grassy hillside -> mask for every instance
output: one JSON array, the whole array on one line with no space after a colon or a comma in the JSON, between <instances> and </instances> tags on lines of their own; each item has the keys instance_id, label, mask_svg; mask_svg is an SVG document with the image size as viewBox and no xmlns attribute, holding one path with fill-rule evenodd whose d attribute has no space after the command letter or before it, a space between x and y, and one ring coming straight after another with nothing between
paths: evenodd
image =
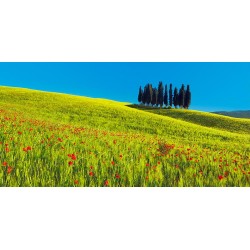
<instances>
[{"instance_id":1,"label":"grassy hillside","mask_svg":"<svg viewBox=\"0 0 250 250\"><path fill-rule=\"evenodd\" d=\"M191 110L177 109L162 109L156 108L131 105L131 107L146 111L151 113L169 117L199 125L211 128L215 128L220 130L227 131L234 133L246 134L249 135L250 133L250 120L246 119L239 119L216 114L209 113Z\"/></svg>"},{"instance_id":2,"label":"grassy hillside","mask_svg":"<svg viewBox=\"0 0 250 250\"><path fill-rule=\"evenodd\" d=\"M125 103L62 94L50 93L14 88L0 87L0 160L1 164L0 175L0 186L7 186L249 186L248 170L250 174L250 137L245 126L234 123L227 125L227 132L224 126L217 125L212 128L204 127L205 121L196 124L171 117L151 113L127 107ZM205 114L201 113L200 120L204 119ZM233 129L236 124L240 129Z\"/></svg>"}]
</instances>

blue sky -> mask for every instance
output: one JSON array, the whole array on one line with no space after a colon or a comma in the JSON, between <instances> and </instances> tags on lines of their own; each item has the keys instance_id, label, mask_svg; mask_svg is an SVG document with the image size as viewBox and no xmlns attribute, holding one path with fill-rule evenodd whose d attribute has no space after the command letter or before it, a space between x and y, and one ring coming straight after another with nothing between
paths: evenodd
<instances>
[{"instance_id":1,"label":"blue sky","mask_svg":"<svg viewBox=\"0 0 250 250\"><path fill-rule=\"evenodd\" d=\"M7 86L20 87L78 95L110 99L127 102L136 103L139 86L151 83L157 87L159 80L166 84L171 83L179 88L183 82L185 85L190 84L192 93L192 103L190 108L194 109L207 111L234 110L250 110L250 63L0 63L0 85Z\"/></svg>"}]
</instances>

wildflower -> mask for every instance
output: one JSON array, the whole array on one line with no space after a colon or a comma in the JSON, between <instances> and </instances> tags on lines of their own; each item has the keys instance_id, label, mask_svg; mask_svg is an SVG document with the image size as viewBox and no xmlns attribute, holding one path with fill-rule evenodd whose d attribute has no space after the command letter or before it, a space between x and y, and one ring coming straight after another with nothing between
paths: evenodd
<instances>
[{"instance_id":1,"label":"wildflower","mask_svg":"<svg viewBox=\"0 0 250 250\"><path fill-rule=\"evenodd\" d=\"M94 175L95 174L91 171L90 173L89 171L89 176L93 177Z\"/></svg>"},{"instance_id":2,"label":"wildflower","mask_svg":"<svg viewBox=\"0 0 250 250\"><path fill-rule=\"evenodd\" d=\"M107 186L109 185L109 181L107 180L105 180L104 185Z\"/></svg>"},{"instance_id":3,"label":"wildflower","mask_svg":"<svg viewBox=\"0 0 250 250\"><path fill-rule=\"evenodd\" d=\"M32 150L31 146L27 146L29 147L23 148L23 151L27 152L28 151Z\"/></svg>"},{"instance_id":4,"label":"wildflower","mask_svg":"<svg viewBox=\"0 0 250 250\"><path fill-rule=\"evenodd\" d=\"M219 180L222 180L224 177L221 175L218 176Z\"/></svg>"},{"instance_id":5,"label":"wildflower","mask_svg":"<svg viewBox=\"0 0 250 250\"><path fill-rule=\"evenodd\" d=\"M78 180L74 180L74 184L77 185L79 184L79 181Z\"/></svg>"},{"instance_id":6,"label":"wildflower","mask_svg":"<svg viewBox=\"0 0 250 250\"><path fill-rule=\"evenodd\" d=\"M113 161L110 163L113 165L115 165L115 162Z\"/></svg>"},{"instance_id":7,"label":"wildflower","mask_svg":"<svg viewBox=\"0 0 250 250\"><path fill-rule=\"evenodd\" d=\"M72 160L76 160L76 155L74 154L68 154L68 157L72 159Z\"/></svg>"},{"instance_id":8,"label":"wildflower","mask_svg":"<svg viewBox=\"0 0 250 250\"><path fill-rule=\"evenodd\" d=\"M116 179L120 179L120 175L118 174L116 174L115 177Z\"/></svg>"},{"instance_id":9,"label":"wildflower","mask_svg":"<svg viewBox=\"0 0 250 250\"><path fill-rule=\"evenodd\" d=\"M7 166L7 162L3 162L3 166Z\"/></svg>"},{"instance_id":10,"label":"wildflower","mask_svg":"<svg viewBox=\"0 0 250 250\"><path fill-rule=\"evenodd\" d=\"M76 155L74 154L72 154L71 158L72 160L76 160Z\"/></svg>"},{"instance_id":11,"label":"wildflower","mask_svg":"<svg viewBox=\"0 0 250 250\"><path fill-rule=\"evenodd\" d=\"M13 168L9 166L7 169L7 173L10 174L12 172Z\"/></svg>"},{"instance_id":12,"label":"wildflower","mask_svg":"<svg viewBox=\"0 0 250 250\"><path fill-rule=\"evenodd\" d=\"M69 161L68 165L71 166L73 165L73 162L71 161Z\"/></svg>"}]
</instances>

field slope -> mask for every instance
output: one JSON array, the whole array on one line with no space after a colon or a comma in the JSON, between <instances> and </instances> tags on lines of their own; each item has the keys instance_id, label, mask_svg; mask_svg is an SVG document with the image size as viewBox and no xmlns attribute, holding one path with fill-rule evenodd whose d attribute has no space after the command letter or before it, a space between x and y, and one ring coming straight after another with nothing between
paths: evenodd
<instances>
[{"instance_id":1,"label":"field slope","mask_svg":"<svg viewBox=\"0 0 250 250\"><path fill-rule=\"evenodd\" d=\"M163 109L133 105L131 107L146 111L151 113L160 115L174 118L179 120L186 121L191 123L200 125L211 128L215 128L220 130L249 135L250 133L250 120L241 118L241 119L215 114L210 113L191 110L177 109Z\"/></svg>"},{"instance_id":2,"label":"field slope","mask_svg":"<svg viewBox=\"0 0 250 250\"><path fill-rule=\"evenodd\" d=\"M37 91L17 88L0 87L0 117L1 121L0 148L1 157L0 186L155 186L249 186L250 161L249 157L250 147L250 121L230 118L224 119L217 115L210 116L203 112L183 113L181 120L179 115L161 113L162 111L145 112L145 110L131 109L127 104L108 100Z\"/></svg>"}]
</instances>

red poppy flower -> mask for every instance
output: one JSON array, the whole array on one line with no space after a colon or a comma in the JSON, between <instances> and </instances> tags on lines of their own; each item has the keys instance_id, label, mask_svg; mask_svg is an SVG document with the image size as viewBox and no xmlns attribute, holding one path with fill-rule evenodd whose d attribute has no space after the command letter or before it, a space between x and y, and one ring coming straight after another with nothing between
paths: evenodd
<instances>
[{"instance_id":1,"label":"red poppy flower","mask_svg":"<svg viewBox=\"0 0 250 250\"><path fill-rule=\"evenodd\" d=\"M120 179L120 175L118 174L115 175L116 179Z\"/></svg>"},{"instance_id":2,"label":"red poppy flower","mask_svg":"<svg viewBox=\"0 0 250 250\"><path fill-rule=\"evenodd\" d=\"M222 180L224 177L221 175L218 176L219 180Z\"/></svg>"},{"instance_id":3,"label":"red poppy flower","mask_svg":"<svg viewBox=\"0 0 250 250\"><path fill-rule=\"evenodd\" d=\"M74 180L74 184L77 185L79 184L79 181L78 180Z\"/></svg>"},{"instance_id":4,"label":"red poppy flower","mask_svg":"<svg viewBox=\"0 0 250 250\"><path fill-rule=\"evenodd\" d=\"M13 168L9 166L7 169L7 173L10 174L12 172Z\"/></svg>"},{"instance_id":5,"label":"red poppy flower","mask_svg":"<svg viewBox=\"0 0 250 250\"><path fill-rule=\"evenodd\" d=\"M76 160L76 155L74 154L72 154L71 157L72 160Z\"/></svg>"},{"instance_id":6,"label":"red poppy flower","mask_svg":"<svg viewBox=\"0 0 250 250\"><path fill-rule=\"evenodd\" d=\"M115 165L115 162L113 161L110 163L113 165Z\"/></svg>"},{"instance_id":7,"label":"red poppy flower","mask_svg":"<svg viewBox=\"0 0 250 250\"><path fill-rule=\"evenodd\" d=\"M71 161L69 161L68 165L71 166L73 165L73 162Z\"/></svg>"},{"instance_id":8,"label":"red poppy flower","mask_svg":"<svg viewBox=\"0 0 250 250\"><path fill-rule=\"evenodd\" d=\"M107 186L109 185L109 181L107 180L105 180L104 185Z\"/></svg>"},{"instance_id":9,"label":"red poppy flower","mask_svg":"<svg viewBox=\"0 0 250 250\"><path fill-rule=\"evenodd\" d=\"M3 166L7 166L7 162L3 162Z\"/></svg>"},{"instance_id":10,"label":"red poppy flower","mask_svg":"<svg viewBox=\"0 0 250 250\"><path fill-rule=\"evenodd\" d=\"M90 173L89 171L89 176L93 177L94 175L95 174L91 171Z\"/></svg>"}]
</instances>

